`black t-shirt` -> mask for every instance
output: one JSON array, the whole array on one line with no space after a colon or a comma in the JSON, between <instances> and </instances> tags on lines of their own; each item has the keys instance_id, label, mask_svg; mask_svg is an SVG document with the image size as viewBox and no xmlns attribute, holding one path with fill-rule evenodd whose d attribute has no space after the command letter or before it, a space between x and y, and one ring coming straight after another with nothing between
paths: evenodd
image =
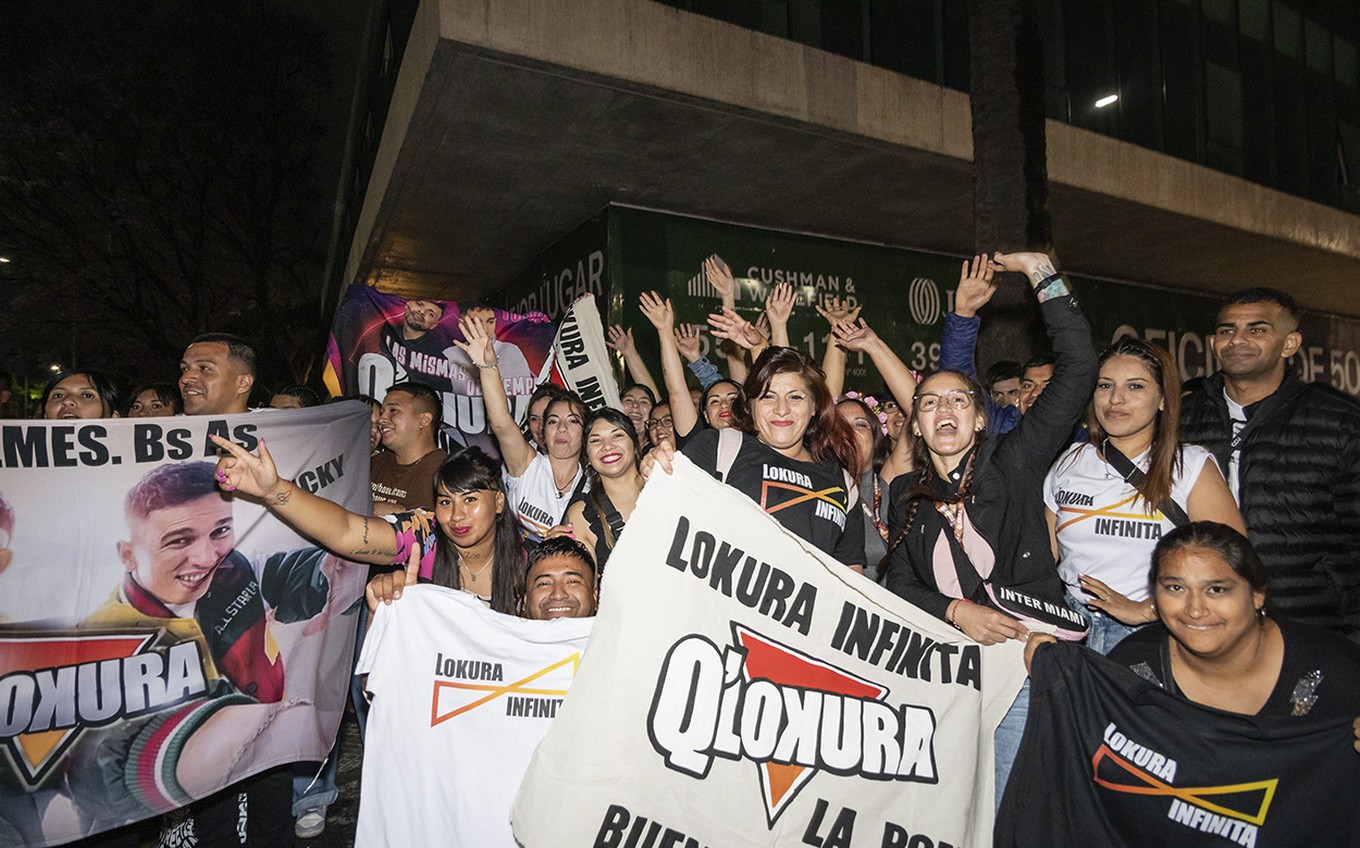
<instances>
[{"instance_id":1,"label":"black t-shirt","mask_svg":"<svg viewBox=\"0 0 1360 848\"><path fill-rule=\"evenodd\" d=\"M1257 716L1288 716L1305 714L1329 718L1353 718L1360 715L1360 647L1337 635L1287 620L1275 619L1284 641L1284 652L1279 679L1267 702ZM1128 636L1109 653L1110 659L1129 668L1173 693L1181 695L1171 674L1169 652L1170 633L1158 622Z\"/></svg>"},{"instance_id":2,"label":"black t-shirt","mask_svg":"<svg viewBox=\"0 0 1360 848\"><path fill-rule=\"evenodd\" d=\"M849 499L844 471L834 461L804 462L789 459L748 434L741 433L742 442L725 482L751 498L788 530L844 564L864 566L865 562L863 512L859 509L848 510ZM695 435L684 447L682 453L698 466L716 476L719 430L705 430Z\"/></svg>"}]
</instances>

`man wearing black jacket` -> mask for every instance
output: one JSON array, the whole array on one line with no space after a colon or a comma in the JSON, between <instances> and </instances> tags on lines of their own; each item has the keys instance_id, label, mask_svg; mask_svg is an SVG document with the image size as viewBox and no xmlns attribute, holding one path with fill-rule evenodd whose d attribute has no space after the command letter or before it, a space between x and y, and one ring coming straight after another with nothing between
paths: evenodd
<instances>
[{"instance_id":1,"label":"man wearing black jacket","mask_svg":"<svg viewBox=\"0 0 1360 848\"><path fill-rule=\"evenodd\" d=\"M1289 295L1271 288L1253 288L1238 293L1221 309L1211 345L1222 368L1182 403L1181 434L1183 442L1202 444L1213 452L1239 503L1250 538L1270 572L1273 602L1281 615L1338 632L1360 642L1360 403L1325 384L1302 382L1285 364L1301 347L1298 309Z\"/></svg>"}]
</instances>

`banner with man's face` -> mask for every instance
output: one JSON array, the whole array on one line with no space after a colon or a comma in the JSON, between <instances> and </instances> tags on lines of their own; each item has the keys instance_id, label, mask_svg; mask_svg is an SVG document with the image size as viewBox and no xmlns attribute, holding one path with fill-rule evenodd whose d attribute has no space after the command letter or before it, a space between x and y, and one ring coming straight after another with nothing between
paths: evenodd
<instances>
[{"instance_id":1,"label":"banner with man's face","mask_svg":"<svg viewBox=\"0 0 1360 848\"><path fill-rule=\"evenodd\" d=\"M350 286L335 318L329 345L325 382L334 396L364 394L381 401L393 384L412 380L430 386L443 398L443 428L454 443L474 445L499 453L485 417L479 369L454 341L465 341L458 322L464 317L481 322L492 338L501 376L514 418L523 421L533 389L546 377L555 334L554 326L541 312L522 315L481 305L435 300L408 300L361 285Z\"/></svg>"},{"instance_id":2,"label":"banner with man's face","mask_svg":"<svg viewBox=\"0 0 1360 848\"><path fill-rule=\"evenodd\" d=\"M368 567L345 563L297 535L254 500L221 492L214 477L218 450L208 437L214 433L252 450L267 441L282 476L308 491L365 514L369 510L368 406L350 401L316 408L220 416L0 423L0 693L0 846L59 844L174 809L272 766L325 758L343 715L353 654L355 620Z\"/></svg>"},{"instance_id":3,"label":"banner with man's face","mask_svg":"<svg viewBox=\"0 0 1360 848\"><path fill-rule=\"evenodd\" d=\"M750 500L677 455L674 475L654 471L611 557L592 640L575 681L525 776L512 813L515 836L526 848L641 845L990 846L994 801L993 732L1025 679L1020 642L984 648L791 535ZM816 499L819 493L799 488L800 497Z\"/></svg>"}]
</instances>

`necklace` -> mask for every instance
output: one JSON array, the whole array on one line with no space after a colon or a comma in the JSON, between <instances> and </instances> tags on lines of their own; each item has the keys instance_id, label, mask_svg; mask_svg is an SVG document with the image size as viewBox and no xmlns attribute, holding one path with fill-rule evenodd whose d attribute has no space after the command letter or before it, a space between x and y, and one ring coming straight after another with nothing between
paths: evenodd
<instances>
[{"instance_id":1,"label":"necklace","mask_svg":"<svg viewBox=\"0 0 1360 848\"><path fill-rule=\"evenodd\" d=\"M576 478L574 474L565 484L558 486L555 474L554 472L553 482L556 489L556 498L560 500L560 499L564 498L566 491L571 488L572 481Z\"/></svg>"},{"instance_id":2,"label":"necklace","mask_svg":"<svg viewBox=\"0 0 1360 848\"><path fill-rule=\"evenodd\" d=\"M466 571L471 581L475 583L479 580L480 575L494 562L494 559L489 559L478 569L475 572L464 563L460 557L460 565L464 571Z\"/></svg>"}]
</instances>

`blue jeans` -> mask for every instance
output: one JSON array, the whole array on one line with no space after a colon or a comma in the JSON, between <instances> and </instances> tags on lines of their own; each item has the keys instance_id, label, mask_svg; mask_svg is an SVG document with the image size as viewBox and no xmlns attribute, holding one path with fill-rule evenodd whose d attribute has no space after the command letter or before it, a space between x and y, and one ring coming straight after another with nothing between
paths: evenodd
<instances>
[{"instance_id":1,"label":"blue jeans","mask_svg":"<svg viewBox=\"0 0 1360 848\"><path fill-rule=\"evenodd\" d=\"M293 783L293 803L292 808L294 819L312 807L328 807L336 801L339 795L336 779L343 735L343 717L342 726L337 732L336 739L324 763L299 763L294 766ZM368 704L363 694L358 675L353 675L349 683L362 738L366 721ZM361 600L357 613L356 640L351 668L356 667L366 632L369 615L366 603Z\"/></svg>"},{"instance_id":2,"label":"blue jeans","mask_svg":"<svg viewBox=\"0 0 1360 848\"><path fill-rule=\"evenodd\" d=\"M998 726L994 734L995 768L995 805L998 810L1015 759L1020 745L1027 719L1030 696L1030 682L1027 677L1014 702Z\"/></svg>"},{"instance_id":3,"label":"blue jeans","mask_svg":"<svg viewBox=\"0 0 1360 848\"><path fill-rule=\"evenodd\" d=\"M1106 656L1119 642L1132 633L1138 630L1141 626L1128 626L1106 614L1090 608L1083 601L1069 593L1066 598L1069 607L1087 619L1088 629L1084 643L1088 648Z\"/></svg>"}]
</instances>

